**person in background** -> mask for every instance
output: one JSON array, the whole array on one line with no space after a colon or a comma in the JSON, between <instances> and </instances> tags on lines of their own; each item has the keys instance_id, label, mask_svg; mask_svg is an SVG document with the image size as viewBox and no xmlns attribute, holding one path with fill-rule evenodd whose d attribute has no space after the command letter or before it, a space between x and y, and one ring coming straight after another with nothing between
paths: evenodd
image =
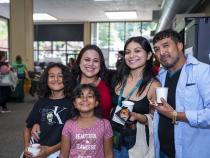
<instances>
[{"instance_id":1,"label":"person in background","mask_svg":"<svg viewBox=\"0 0 210 158\"><path fill-rule=\"evenodd\" d=\"M31 81L31 86L29 92L29 93L33 98L35 96L37 89L38 84L40 79L41 71L41 67L40 67L38 62L35 62L34 65L34 71L30 73L32 74L30 75Z\"/></svg>"},{"instance_id":2,"label":"person in background","mask_svg":"<svg viewBox=\"0 0 210 158\"><path fill-rule=\"evenodd\" d=\"M108 69L108 85L112 85L113 80L113 76L114 77L116 73L118 68L122 62L123 58L123 51L118 51L117 57L117 61L115 67L116 65L116 69Z\"/></svg>"},{"instance_id":3,"label":"person in background","mask_svg":"<svg viewBox=\"0 0 210 158\"><path fill-rule=\"evenodd\" d=\"M7 105L6 105L12 92L11 93L11 89L10 86L0 86L0 105L2 108L1 113L3 113L12 112L8 109ZM0 75L4 75L9 73L11 70L9 65L7 61L6 63L6 56L5 58L6 52L2 51L0 51Z\"/></svg>"},{"instance_id":4,"label":"person in background","mask_svg":"<svg viewBox=\"0 0 210 158\"><path fill-rule=\"evenodd\" d=\"M154 117L154 135L156 154L156 158L208 158L210 154L209 145L210 139L209 134L210 136L210 66L199 61L197 59L190 55L185 56L183 51L184 45L178 33L173 30L169 29L158 32L153 39L153 43L155 54L163 67L159 72L158 78L163 86L168 87L168 96L167 101L162 98L162 102L159 106L155 106L156 110Z\"/></svg>"},{"instance_id":5,"label":"person in background","mask_svg":"<svg viewBox=\"0 0 210 158\"><path fill-rule=\"evenodd\" d=\"M90 84L82 84L77 86L73 93L73 100L74 108L72 118L66 122L62 132L61 151L60 158L70 158L68 157L74 158L78 157L107 158L113 158L112 139L112 135L113 135L110 123L108 120L100 118L100 99L99 94L95 86Z\"/></svg>"},{"instance_id":6,"label":"person in background","mask_svg":"<svg viewBox=\"0 0 210 158\"><path fill-rule=\"evenodd\" d=\"M59 63L51 63L45 70L41 76L40 81L38 87L38 92L39 100L35 104L26 121L26 126L24 130L24 146L25 150L24 155L27 157L32 157L32 154L26 149L31 145L30 141L33 142L31 138L31 130L34 124L39 124L39 130L36 131L39 135L38 143L41 145L41 151L37 157L52 158L56 158L59 156L59 152L61 145L60 140L61 142L61 135L63 127L66 121L70 118L73 107L70 97L74 87L74 81L69 69L65 66Z\"/></svg>"},{"instance_id":7,"label":"person in background","mask_svg":"<svg viewBox=\"0 0 210 158\"><path fill-rule=\"evenodd\" d=\"M24 102L24 81L25 79L29 79L29 77L27 69L25 64L23 64L22 59L23 58L19 55L17 55L15 61L12 65L12 67L17 73L19 82L18 80L18 84L16 88L15 93L17 98L16 98L18 102Z\"/></svg>"},{"instance_id":8,"label":"person in background","mask_svg":"<svg viewBox=\"0 0 210 158\"><path fill-rule=\"evenodd\" d=\"M107 120L110 116L110 112L112 105L111 96L109 88L107 84L107 78L108 74L107 69L105 65L104 57L101 50L98 46L94 45L86 45L80 52L77 58L75 66L72 72L74 72L73 73L78 84L94 84L98 90L100 95L100 104L102 115L103 118L107 118Z\"/></svg>"},{"instance_id":9,"label":"person in background","mask_svg":"<svg viewBox=\"0 0 210 158\"><path fill-rule=\"evenodd\" d=\"M123 56L124 52L122 50L118 52L118 56L116 64L116 68L118 68L122 62L123 60Z\"/></svg>"},{"instance_id":10,"label":"person in background","mask_svg":"<svg viewBox=\"0 0 210 158\"><path fill-rule=\"evenodd\" d=\"M156 56L153 62L153 69L155 76L159 74L158 73L160 68L160 63L157 59Z\"/></svg>"},{"instance_id":11,"label":"person in background","mask_svg":"<svg viewBox=\"0 0 210 158\"><path fill-rule=\"evenodd\" d=\"M137 122L145 126L146 130L146 138L141 138L145 140L149 140L149 131L147 126L148 122L147 116L144 114L152 114L152 110L149 104L149 100L156 100L155 88L160 86L160 83L154 79L155 75L154 76L152 61L153 63L153 56L152 49L147 39L138 35L137 37L132 37L126 41L124 48L123 59L117 70L117 72L113 84L113 93L112 97L113 103L117 108L122 106L122 100L129 100L134 102L133 112L131 112L131 115L128 121L133 123L131 125L126 122L125 125L123 125L112 120L112 124L114 135L114 158L129 158L128 150L134 147L136 141L144 141L142 140L136 140L136 135L137 131L136 126ZM134 158L146 157L146 153L141 153L139 149L138 157ZM144 145L148 146L148 142ZM150 151L154 153L154 151Z\"/></svg>"},{"instance_id":12,"label":"person in background","mask_svg":"<svg viewBox=\"0 0 210 158\"><path fill-rule=\"evenodd\" d=\"M67 65L71 71L74 67L75 65L75 59L74 58L70 58L69 61L69 63Z\"/></svg>"}]
</instances>

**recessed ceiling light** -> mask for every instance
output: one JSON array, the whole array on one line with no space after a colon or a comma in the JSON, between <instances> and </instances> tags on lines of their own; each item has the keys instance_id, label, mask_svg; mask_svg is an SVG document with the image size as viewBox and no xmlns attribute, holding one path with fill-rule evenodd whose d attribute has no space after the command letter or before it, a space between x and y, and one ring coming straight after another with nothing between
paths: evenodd
<instances>
[{"instance_id":1,"label":"recessed ceiling light","mask_svg":"<svg viewBox=\"0 0 210 158\"><path fill-rule=\"evenodd\" d=\"M33 16L33 20L37 21L46 20L58 20L56 18L46 13L34 13Z\"/></svg>"},{"instance_id":2,"label":"recessed ceiling light","mask_svg":"<svg viewBox=\"0 0 210 158\"><path fill-rule=\"evenodd\" d=\"M98 2L97 1L101 2L106 1L114 1L112 0L94 0L94 1Z\"/></svg>"},{"instance_id":3,"label":"recessed ceiling light","mask_svg":"<svg viewBox=\"0 0 210 158\"><path fill-rule=\"evenodd\" d=\"M10 3L10 0L0 0L0 3Z\"/></svg>"},{"instance_id":4,"label":"recessed ceiling light","mask_svg":"<svg viewBox=\"0 0 210 158\"><path fill-rule=\"evenodd\" d=\"M133 19L137 19L137 15L136 11L105 11L106 16L110 19L115 20L121 20L126 19L124 20Z\"/></svg>"}]
</instances>

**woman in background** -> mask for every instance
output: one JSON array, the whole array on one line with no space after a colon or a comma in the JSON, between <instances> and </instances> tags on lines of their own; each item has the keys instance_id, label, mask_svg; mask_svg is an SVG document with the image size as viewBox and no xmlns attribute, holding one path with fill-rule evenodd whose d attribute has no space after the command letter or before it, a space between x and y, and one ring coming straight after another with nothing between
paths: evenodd
<instances>
[{"instance_id":1,"label":"woman in background","mask_svg":"<svg viewBox=\"0 0 210 158\"><path fill-rule=\"evenodd\" d=\"M8 100L11 95L12 91L11 93L11 89L10 86L0 86L0 106L2 106L1 114L2 113L12 112L8 109L8 108L6 104L7 104ZM9 65L6 61L5 54L7 53L3 51L0 51L0 75L4 75L9 73L11 70Z\"/></svg>"}]
</instances>

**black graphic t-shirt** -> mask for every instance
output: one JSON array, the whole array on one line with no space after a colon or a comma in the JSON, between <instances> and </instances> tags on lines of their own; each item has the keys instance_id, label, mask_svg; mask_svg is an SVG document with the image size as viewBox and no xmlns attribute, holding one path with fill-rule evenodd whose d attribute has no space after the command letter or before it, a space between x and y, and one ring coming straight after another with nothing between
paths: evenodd
<instances>
[{"instance_id":1,"label":"black graphic t-shirt","mask_svg":"<svg viewBox=\"0 0 210 158\"><path fill-rule=\"evenodd\" d=\"M61 136L62 130L66 121L68 120L71 114L72 108L73 110L73 105L70 98L66 97L67 98L53 100L48 98L41 99L37 101L37 102L34 106L27 119L26 122L28 128L32 128L35 123L39 123L41 132L40 135L40 139L38 143L42 144L40 145L52 146L60 142L61 140Z\"/></svg>"}]
</instances>

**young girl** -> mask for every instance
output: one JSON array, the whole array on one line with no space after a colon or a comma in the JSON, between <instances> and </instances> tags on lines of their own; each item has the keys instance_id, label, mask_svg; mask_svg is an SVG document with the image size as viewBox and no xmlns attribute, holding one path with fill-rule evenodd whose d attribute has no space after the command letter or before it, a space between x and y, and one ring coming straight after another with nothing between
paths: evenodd
<instances>
[{"instance_id":1,"label":"young girl","mask_svg":"<svg viewBox=\"0 0 210 158\"><path fill-rule=\"evenodd\" d=\"M27 157L32 157L32 154L27 150L30 145L31 131L32 126L37 123L40 125L40 133L38 142L41 146L41 151L37 157L57 158L59 155L61 136L62 130L65 122L69 119L73 106L70 99L70 92L72 92L74 83L70 72L68 67L58 63L54 63L49 65L42 75L39 83L38 92L39 100L35 104L33 108L26 121L26 126L24 130L24 142L25 150L24 155Z\"/></svg>"},{"instance_id":2,"label":"young girl","mask_svg":"<svg viewBox=\"0 0 210 158\"><path fill-rule=\"evenodd\" d=\"M100 118L99 95L94 85L88 84L83 84L77 86L73 93L73 100L74 108L73 115L71 119L67 121L62 132L61 152L60 157L61 158L113 158L112 139L112 131L111 126L108 120Z\"/></svg>"}]
</instances>

